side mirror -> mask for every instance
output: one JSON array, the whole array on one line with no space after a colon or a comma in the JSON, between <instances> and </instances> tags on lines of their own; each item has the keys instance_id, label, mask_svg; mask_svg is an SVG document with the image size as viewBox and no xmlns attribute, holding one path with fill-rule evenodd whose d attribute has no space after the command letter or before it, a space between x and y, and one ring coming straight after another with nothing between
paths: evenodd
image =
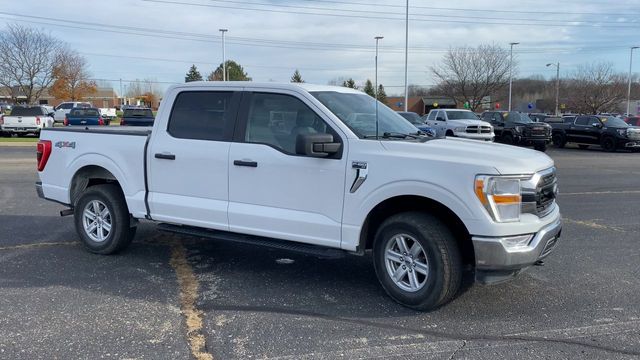
<instances>
[{"instance_id":1,"label":"side mirror","mask_svg":"<svg viewBox=\"0 0 640 360\"><path fill-rule=\"evenodd\" d=\"M592 127L599 128L600 128L603 126L599 123L592 123Z\"/></svg>"},{"instance_id":2,"label":"side mirror","mask_svg":"<svg viewBox=\"0 0 640 360\"><path fill-rule=\"evenodd\" d=\"M325 133L315 133L313 134L298 134L296 141L296 154L314 157L327 157L340 151L342 144L334 142L333 135Z\"/></svg>"}]
</instances>

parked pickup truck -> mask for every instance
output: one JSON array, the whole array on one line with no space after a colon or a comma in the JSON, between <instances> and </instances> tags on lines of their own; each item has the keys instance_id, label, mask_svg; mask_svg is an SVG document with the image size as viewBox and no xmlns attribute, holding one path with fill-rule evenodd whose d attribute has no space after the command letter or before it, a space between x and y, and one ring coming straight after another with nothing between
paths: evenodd
<instances>
[{"instance_id":1,"label":"parked pickup truck","mask_svg":"<svg viewBox=\"0 0 640 360\"><path fill-rule=\"evenodd\" d=\"M65 126L78 125L86 126L93 125L108 125L102 117L98 108L93 108L77 107L79 108L74 108L65 116L64 123Z\"/></svg>"},{"instance_id":2,"label":"parked pickup truck","mask_svg":"<svg viewBox=\"0 0 640 360\"><path fill-rule=\"evenodd\" d=\"M30 134L39 135L42 129L46 127L52 127L54 123L54 120L50 113L42 106L31 106L27 107L21 106L17 106L12 108L10 115L0 116L0 133L6 136L10 136L16 134L19 136L24 136Z\"/></svg>"},{"instance_id":3,"label":"parked pickup truck","mask_svg":"<svg viewBox=\"0 0 640 360\"><path fill-rule=\"evenodd\" d=\"M618 149L640 150L640 128L631 126L621 119L613 116L593 115L586 115L582 116L577 116L572 122L556 123L551 123L553 130L553 144L558 147L563 147L568 143L577 143L580 149L585 149L592 145L600 145L604 151L614 152Z\"/></svg>"},{"instance_id":4,"label":"parked pickup truck","mask_svg":"<svg viewBox=\"0 0 640 360\"><path fill-rule=\"evenodd\" d=\"M432 109L429 114L424 116L425 121L428 126L435 128L439 136L445 136L458 137L477 140L488 141L493 141L495 136L492 125L487 122L480 120L472 111L463 109Z\"/></svg>"},{"instance_id":5,"label":"parked pickup truck","mask_svg":"<svg viewBox=\"0 0 640 360\"><path fill-rule=\"evenodd\" d=\"M526 114L513 111L487 111L482 114L482 119L489 122L493 125L496 136L496 140L505 144L529 146L533 145L534 149L544 152L551 141L551 135L552 129L550 125L543 122L535 122Z\"/></svg>"},{"instance_id":6,"label":"parked pickup truck","mask_svg":"<svg viewBox=\"0 0 640 360\"><path fill-rule=\"evenodd\" d=\"M117 117L117 113L115 108L98 108L100 114L103 119L107 124L108 125L110 121L111 121Z\"/></svg>"},{"instance_id":7,"label":"parked pickup truck","mask_svg":"<svg viewBox=\"0 0 640 360\"><path fill-rule=\"evenodd\" d=\"M155 119L152 111L148 108L133 108L124 110L120 123L121 126L153 126L154 120Z\"/></svg>"},{"instance_id":8,"label":"parked pickup truck","mask_svg":"<svg viewBox=\"0 0 640 360\"><path fill-rule=\"evenodd\" d=\"M421 136L414 126L380 102L377 115L375 99L359 91L342 87L244 82L193 82L168 88L152 129L140 127L99 128L95 127L46 128L37 147L38 195L70 207L62 215L74 214L77 233L88 251L109 255L125 248L133 239L139 219L155 220L161 230L221 240L262 245L326 257L372 254L375 272L383 288L396 301L411 308L425 310L447 303L459 292L464 267L473 267L478 282L489 283L506 280L547 256L556 247L562 228L559 208L556 202L556 172L553 161L543 153L504 145L453 138L440 139Z\"/></svg>"}]
</instances>

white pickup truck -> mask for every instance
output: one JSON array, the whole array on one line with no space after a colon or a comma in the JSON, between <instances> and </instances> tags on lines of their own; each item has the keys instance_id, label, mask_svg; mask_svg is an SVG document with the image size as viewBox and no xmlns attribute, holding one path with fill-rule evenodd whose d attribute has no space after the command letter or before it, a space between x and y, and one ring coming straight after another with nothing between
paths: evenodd
<instances>
[{"instance_id":1,"label":"white pickup truck","mask_svg":"<svg viewBox=\"0 0 640 360\"><path fill-rule=\"evenodd\" d=\"M481 120L472 111L464 109L432 109L429 114L424 116L425 124L435 129L438 136L451 136L470 139L486 141L493 141L495 137L493 126L489 123Z\"/></svg>"},{"instance_id":2,"label":"white pickup truck","mask_svg":"<svg viewBox=\"0 0 640 360\"><path fill-rule=\"evenodd\" d=\"M44 106L14 106L11 111L10 115L0 115L0 133L6 136L10 136L14 134L20 136L29 135L27 134L39 135L42 129L48 127L52 127L54 123L54 119L51 113Z\"/></svg>"},{"instance_id":3,"label":"white pickup truck","mask_svg":"<svg viewBox=\"0 0 640 360\"><path fill-rule=\"evenodd\" d=\"M158 222L161 230L231 241L263 245L322 256L362 255L372 253L376 275L387 293L400 304L419 310L431 309L449 301L459 292L464 266L472 266L479 283L504 281L547 256L557 243L563 225L556 201L556 174L553 161L541 152L504 145L455 139L437 139L421 136L416 128L392 110L362 92L342 87L244 82L201 82L173 86L167 91L152 128L45 128L38 146L39 196L69 206L61 215L74 215L76 229L87 250L107 255L126 248L135 233L138 218Z\"/></svg>"}]
</instances>

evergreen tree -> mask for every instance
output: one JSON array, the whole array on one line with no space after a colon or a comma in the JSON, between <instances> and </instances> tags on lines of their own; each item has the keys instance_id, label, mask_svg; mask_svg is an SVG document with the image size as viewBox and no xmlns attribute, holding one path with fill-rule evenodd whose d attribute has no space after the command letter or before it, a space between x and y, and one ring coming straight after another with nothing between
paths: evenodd
<instances>
[{"instance_id":1,"label":"evergreen tree","mask_svg":"<svg viewBox=\"0 0 640 360\"><path fill-rule=\"evenodd\" d=\"M291 82L294 83L303 83L305 82L301 76L301 75L298 69L296 69L292 77L291 78Z\"/></svg>"},{"instance_id":2,"label":"evergreen tree","mask_svg":"<svg viewBox=\"0 0 640 360\"><path fill-rule=\"evenodd\" d=\"M373 97L375 97L375 88L373 84L370 79L367 79L364 87L363 90L365 93Z\"/></svg>"},{"instance_id":3,"label":"evergreen tree","mask_svg":"<svg viewBox=\"0 0 640 360\"><path fill-rule=\"evenodd\" d=\"M379 84L378 89L378 93L377 97L380 102L385 103L386 103L386 100L387 96L384 88L382 84Z\"/></svg>"},{"instance_id":4,"label":"evergreen tree","mask_svg":"<svg viewBox=\"0 0 640 360\"><path fill-rule=\"evenodd\" d=\"M195 65L192 65L185 77L185 82L199 81L203 80L202 76Z\"/></svg>"},{"instance_id":5,"label":"evergreen tree","mask_svg":"<svg viewBox=\"0 0 640 360\"><path fill-rule=\"evenodd\" d=\"M350 79L344 81L342 86L354 89L355 89L359 88L357 87L355 82L352 78L348 78Z\"/></svg>"},{"instance_id":6,"label":"evergreen tree","mask_svg":"<svg viewBox=\"0 0 640 360\"><path fill-rule=\"evenodd\" d=\"M227 81L251 81L252 79L244 70L242 66L236 62L232 60L228 60L224 63L226 64ZM223 65L222 63L212 72L211 72L207 78L208 81L223 81Z\"/></svg>"}]
</instances>

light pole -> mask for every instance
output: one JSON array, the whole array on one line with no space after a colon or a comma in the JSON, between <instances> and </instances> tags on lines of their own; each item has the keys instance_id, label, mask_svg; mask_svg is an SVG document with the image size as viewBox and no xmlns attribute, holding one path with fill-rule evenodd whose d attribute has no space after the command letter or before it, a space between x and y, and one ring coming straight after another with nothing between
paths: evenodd
<instances>
[{"instance_id":1,"label":"light pole","mask_svg":"<svg viewBox=\"0 0 640 360\"><path fill-rule=\"evenodd\" d=\"M405 92L404 111L407 112L408 110L408 37L409 15L409 0L406 0L406 7L405 30L405 83L404 81Z\"/></svg>"},{"instance_id":2,"label":"light pole","mask_svg":"<svg viewBox=\"0 0 640 360\"><path fill-rule=\"evenodd\" d=\"M555 115L558 116L559 112L559 70L560 64L559 62L557 63L550 63L546 64L547 67L552 66L556 66L556 85L555 104Z\"/></svg>"},{"instance_id":3,"label":"light pole","mask_svg":"<svg viewBox=\"0 0 640 360\"><path fill-rule=\"evenodd\" d=\"M381 36L377 36L373 38L376 40L375 57L375 85L374 89L375 99L375 103L376 123L376 140L378 137L378 54L379 40L383 39L385 37Z\"/></svg>"},{"instance_id":4,"label":"light pole","mask_svg":"<svg viewBox=\"0 0 640 360\"><path fill-rule=\"evenodd\" d=\"M512 75L513 55L513 46L520 44L517 42L511 42L510 44L509 42L510 48L510 52L509 73L509 86L508 107L508 111L511 111L512 97Z\"/></svg>"},{"instance_id":5,"label":"light pole","mask_svg":"<svg viewBox=\"0 0 640 360\"><path fill-rule=\"evenodd\" d=\"M225 50L225 33L229 30L227 29L219 29L219 30L222 34L222 54L223 74L223 81L227 81L226 76L226 69Z\"/></svg>"},{"instance_id":6,"label":"light pole","mask_svg":"<svg viewBox=\"0 0 640 360\"><path fill-rule=\"evenodd\" d=\"M638 46L634 46L630 48L630 63L629 68L628 83L627 104L627 116L630 116L630 97L631 93L632 73L632 68L633 50L639 48Z\"/></svg>"}]
</instances>

